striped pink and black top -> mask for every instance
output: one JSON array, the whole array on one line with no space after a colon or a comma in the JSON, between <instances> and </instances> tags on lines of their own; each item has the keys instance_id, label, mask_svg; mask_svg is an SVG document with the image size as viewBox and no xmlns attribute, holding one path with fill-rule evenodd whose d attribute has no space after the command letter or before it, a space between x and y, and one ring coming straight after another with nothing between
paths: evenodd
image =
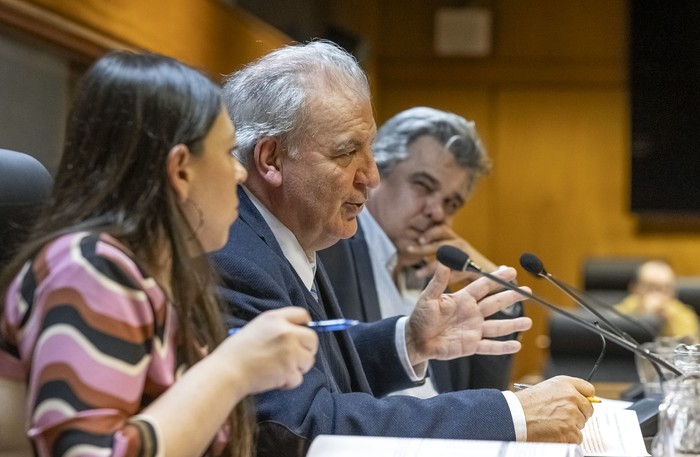
<instances>
[{"instance_id":1,"label":"striped pink and black top","mask_svg":"<svg viewBox=\"0 0 700 457\"><path fill-rule=\"evenodd\" d=\"M174 383L180 367L176 342L178 324L175 312L154 279L143 275L123 246L113 238L104 234L73 233L61 237L44 247L31 263L27 263L12 283L7 295L3 333L7 342L17 348L19 355L12 369L6 362L3 375L28 379L29 435L40 455L122 456L163 455L158 445L157 431L147 419L137 416L142 409Z\"/></svg>"}]
</instances>

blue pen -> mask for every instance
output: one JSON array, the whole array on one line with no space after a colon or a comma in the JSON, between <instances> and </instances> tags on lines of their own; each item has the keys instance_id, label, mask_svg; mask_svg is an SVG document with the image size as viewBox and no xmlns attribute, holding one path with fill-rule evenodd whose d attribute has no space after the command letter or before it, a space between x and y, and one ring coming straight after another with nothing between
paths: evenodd
<instances>
[{"instance_id":1,"label":"blue pen","mask_svg":"<svg viewBox=\"0 0 700 457\"><path fill-rule=\"evenodd\" d=\"M318 333L321 333L346 330L353 326L358 324L359 320L343 319L330 319L332 320L312 321L307 323L306 325ZM243 327L235 327L228 330L228 335L233 335Z\"/></svg>"},{"instance_id":2,"label":"blue pen","mask_svg":"<svg viewBox=\"0 0 700 457\"><path fill-rule=\"evenodd\" d=\"M360 322L357 320L344 319L335 319L319 321L312 321L306 324L306 325L314 330L319 333L346 330L353 326L358 324Z\"/></svg>"}]
</instances>

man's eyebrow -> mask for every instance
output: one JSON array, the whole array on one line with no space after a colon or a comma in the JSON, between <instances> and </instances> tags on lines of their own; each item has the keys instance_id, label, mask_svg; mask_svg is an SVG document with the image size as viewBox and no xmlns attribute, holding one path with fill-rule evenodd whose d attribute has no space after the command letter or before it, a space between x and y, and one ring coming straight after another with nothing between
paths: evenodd
<instances>
[{"instance_id":1,"label":"man's eyebrow","mask_svg":"<svg viewBox=\"0 0 700 457\"><path fill-rule=\"evenodd\" d=\"M424 179L429 181L433 184L439 186L440 182L437 178L430 174L426 172L422 171L418 171L411 174L411 178L416 179Z\"/></svg>"},{"instance_id":2,"label":"man's eyebrow","mask_svg":"<svg viewBox=\"0 0 700 457\"><path fill-rule=\"evenodd\" d=\"M349 139L339 143L334 146L333 150L336 152L341 152L346 151L352 149L357 149L361 146L361 142L355 139Z\"/></svg>"},{"instance_id":3,"label":"man's eyebrow","mask_svg":"<svg viewBox=\"0 0 700 457\"><path fill-rule=\"evenodd\" d=\"M440 186L440 181L434 176L426 172L422 171L418 171L410 175L412 179L423 179L428 181L435 186L438 187ZM457 200L459 205L462 206L467 202L464 196L457 192L455 192L448 197Z\"/></svg>"}]
</instances>

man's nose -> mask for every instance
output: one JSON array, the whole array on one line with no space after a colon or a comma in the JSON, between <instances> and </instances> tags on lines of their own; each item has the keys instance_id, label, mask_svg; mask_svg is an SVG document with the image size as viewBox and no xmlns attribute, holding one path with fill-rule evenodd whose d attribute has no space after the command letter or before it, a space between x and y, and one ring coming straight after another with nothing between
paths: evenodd
<instances>
[{"instance_id":1,"label":"man's nose","mask_svg":"<svg viewBox=\"0 0 700 457\"><path fill-rule=\"evenodd\" d=\"M379 174L377 166L372 153L370 152L366 157L364 162L358 169L356 175L356 182L360 183L369 188L376 188L379 184Z\"/></svg>"},{"instance_id":2,"label":"man's nose","mask_svg":"<svg viewBox=\"0 0 700 457\"><path fill-rule=\"evenodd\" d=\"M444 209L442 198L435 193L428 196L426 201L425 208L425 214L432 220L438 223L444 222L446 216L445 207Z\"/></svg>"}]
</instances>

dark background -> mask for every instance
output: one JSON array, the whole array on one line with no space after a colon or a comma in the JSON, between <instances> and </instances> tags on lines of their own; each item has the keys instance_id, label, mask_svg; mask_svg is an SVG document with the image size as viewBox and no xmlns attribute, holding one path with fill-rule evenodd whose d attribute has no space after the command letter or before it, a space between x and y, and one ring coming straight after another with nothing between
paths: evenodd
<instances>
[{"instance_id":1,"label":"dark background","mask_svg":"<svg viewBox=\"0 0 700 457\"><path fill-rule=\"evenodd\" d=\"M632 131L631 144L631 211L642 214L700 215L700 2L692 0L676 0L669 2L650 0L633 0L631 4L630 84Z\"/></svg>"}]
</instances>

